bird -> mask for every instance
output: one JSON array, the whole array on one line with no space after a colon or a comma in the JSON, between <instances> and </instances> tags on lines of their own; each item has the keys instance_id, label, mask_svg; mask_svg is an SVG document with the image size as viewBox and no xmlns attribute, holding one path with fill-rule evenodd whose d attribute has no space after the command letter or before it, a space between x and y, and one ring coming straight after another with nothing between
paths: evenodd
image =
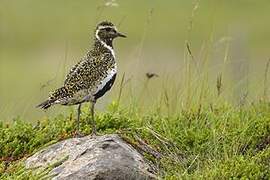
<instances>
[{"instance_id":1,"label":"bird","mask_svg":"<svg viewBox=\"0 0 270 180\"><path fill-rule=\"evenodd\" d=\"M59 88L52 92L46 100L38 105L37 107L45 110L49 108L54 105L58 104L68 106L77 105L76 135L83 136L79 131L80 118L81 110L81 104L89 102L91 104L89 109L91 117L91 121L88 117L88 122L92 127L92 135L96 135L96 126L94 116L94 110L97 100L110 90L115 81L117 73L117 67L115 51L114 52L113 43L114 39L121 37L126 38L126 36L118 31L116 27L112 22L106 20L99 23L96 27L94 33L93 42L93 46L79 62L72 67L66 77L62 87Z\"/></svg>"},{"instance_id":2,"label":"bird","mask_svg":"<svg viewBox=\"0 0 270 180\"><path fill-rule=\"evenodd\" d=\"M154 77L159 77L159 75L155 73L149 72L148 72L145 74L148 79L150 79Z\"/></svg>"}]
</instances>

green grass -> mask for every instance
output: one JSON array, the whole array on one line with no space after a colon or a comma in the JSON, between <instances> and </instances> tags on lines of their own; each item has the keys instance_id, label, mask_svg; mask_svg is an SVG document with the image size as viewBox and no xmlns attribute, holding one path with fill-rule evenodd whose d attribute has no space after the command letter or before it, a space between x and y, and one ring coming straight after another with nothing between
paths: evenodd
<instances>
[{"instance_id":1,"label":"green grass","mask_svg":"<svg viewBox=\"0 0 270 180\"><path fill-rule=\"evenodd\" d=\"M49 118L40 118L43 114L34 108L42 94L47 96L47 91L54 89L62 80L68 68L75 63L89 43L89 30L95 26L97 16L101 19L111 19L117 23L122 19L127 17L119 29L128 34L127 41L118 41L120 73L127 75L119 76L110 98L118 100L109 105L106 111L98 112L96 118L99 134L117 133L136 148L148 159L152 162L160 178L165 179L270 179L270 121L269 86L269 66L265 65L269 55L266 44L269 25L265 23L270 3L265 0L259 3L244 1L231 2L224 0L218 3L211 0L197 2L197 5L186 0L182 1L175 0L169 3L164 1L117 1L121 5L116 8L107 8L101 15L99 6L105 1L83 2L67 1L64 9L62 3L53 1L38 3L32 1L12 3L4 0L1 7L2 43L0 47L2 54L0 82L0 114L2 122L0 120L0 179L39 179L45 176L52 166L41 172L26 170L22 161L37 151L63 139L74 137L76 113L57 108L46 114ZM87 123L88 112L85 106L81 121L81 131L86 135L92 131ZM159 74L159 78L145 79L145 74L149 71ZM42 90L40 83L50 80L54 80ZM21 115L11 122L9 118L17 114ZM27 73L25 69L30 67L36 67ZM242 61L242 57L247 57L251 61ZM142 147L147 147L148 151L143 151ZM167 28L173 24L173 28Z\"/></svg>"},{"instance_id":2,"label":"green grass","mask_svg":"<svg viewBox=\"0 0 270 180\"><path fill-rule=\"evenodd\" d=\"M118 133L126 140L139 150L142 141L155 152L160 155L157 157L149 151L141 152L156 166L159 177L166 179L226 179L230 178L237 179L241 178L258 179L270 179L270 174L269 170L270 166L270 105L261 101L260 103L249 105L240 109L227 105L213 107L207 106L194 110L183 110L172 117L163 115L158 111L146 112L142 113L135 107L118 108L117 103L112 103L106 113L98 113L96 117L98 132L102 134L109 133ZM44 119L33 125L18 118L11 124L7 125L1 122L0 129L0 179L34 179L38 176L47 175L43 171L37 175L25 170L22 162L27 157L42 148L57 141L68 138L73 136L75 128L75 115L71 112L68 116L60 115L53 119ZM88 135L91 131L86 120L88 114L85 110L82 116L81 131ZM26 177L26 172L32 174Z\"/></svg>"},{"instance_id":3,"label":"green grass","mask_svg":"<svg viewBox=\"0 0 270 180\"><path fill-rule=\"evenodd\" d=\"M204 75L208 74L209 85L215 84L217 76L222 76L222 97L234 100L238 98L238 90L247 88L249 100L258 97L263 89L263 76L266 62L269 57L269 37L270 25L268 21L270 4L268 0L263 0L259 2L252 0L242 0L234 1L222 0L218 1L212 0L199 1L195 0L173 0L169 2L162 0L138 1L116 0L119 6L102 9L105 0L80 1L66 0L55 1L51 0L44 1L28 0L0 0L0 90L0 119L8 122L18 115L28 121L35 122L43 116L42 111L36 111L35 106L47 97L48 93L62 85L65 76L71 67L82 58L92 43L93 30L100 20L108 19L114 22L122 32L127 34L128 38L116 41L115 46L119 70L119 74L126 73L126 79L131 79L134 89L140 88L147 72L153 72L159 75L158 81L151 82L151 97L156 98L155 94L162 91L162 82L167 81L166 86L173 87L178 91L184 94L182 100L194 95L195 88L189 86L196 83L205 81ZM186 70L188 63L198 66L199 72ZM188 41L193 58L186 54L185 41ZM109 97L115 98L115 90L120 79L116 79L116 83ZM193 81L189 81L187 74L197 76ZM54 108L51 112L57 115L61 109ZM149 98L145 99L145 104L154 102ZM29 67L35 67L28 71Z\"/></svg>"}]
</instances>

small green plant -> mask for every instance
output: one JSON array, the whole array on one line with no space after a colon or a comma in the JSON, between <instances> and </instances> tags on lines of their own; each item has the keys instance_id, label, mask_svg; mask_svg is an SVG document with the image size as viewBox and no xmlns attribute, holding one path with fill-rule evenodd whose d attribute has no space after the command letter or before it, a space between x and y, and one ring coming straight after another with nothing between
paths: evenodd
<instances>
[{"instance_id":1,"label":"small green plant","mask_svg":"<svg viewBox=\"0 0 270 180\"><path fill-rule=\"evenodd\" d=\"M148 159L153 162L159 176L166 179L214 179L219 178L224 179L233 178L266 179L270 177L269 171L270 153L270 108L269 104L263 102L240 109L236 109L232 106L227 105L219 106L214 106L207 108L202 107L199 111L195 110L185 110L173 116L162 115L157 112L139 113L135 111L130 112L128 108L122 108L115 102L108 107L108 113L97 113L97 129L100 134L111 133L117 133L144 155ZM45 147L62 139L70 138L74 135L75 127L75 120L72 113L68 116L60 115L53 119L44 119L33 125L18 118L10 125L0 123L0 178L3 179L13 178L22 179L28 174L33 175L33 179L38 176L45 176L47 172L34 172L30 170L26 170L23 163L24 159L40 149ZM91 131L87 123L87 112L83 111L81 131L88 135Z\"/></svg>"}]
</instances>

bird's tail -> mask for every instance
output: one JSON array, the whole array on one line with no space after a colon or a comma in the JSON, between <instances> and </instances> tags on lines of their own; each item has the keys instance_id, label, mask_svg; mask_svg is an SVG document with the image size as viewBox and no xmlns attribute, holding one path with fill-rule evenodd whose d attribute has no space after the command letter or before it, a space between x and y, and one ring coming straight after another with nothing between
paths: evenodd
<instances>
[{"instance_id":1,"label":"bird's tail","mask_svg":"<svg viewBox=\"0 0 270 180\"><path fill-rule=\"evenodd\" d=\"M36 106L38 108L44 109L48 109L53 103L55 100L47 99L49 100L47 100Z\"/></svg>"},{"instance_id":2,"label":"bird's tail","mask_svg":"<svg viewBox=\"0 0 270 180\"><path fill-rule=\"evenodd\" d=\"M66 97L68 92L66 87L62 87L56 90L50 95L49 99L48 99L35 107L38 107L36 108L47 109L54 104L56 103L54 102L64 97Z\"/></svg>"}]
</instances>

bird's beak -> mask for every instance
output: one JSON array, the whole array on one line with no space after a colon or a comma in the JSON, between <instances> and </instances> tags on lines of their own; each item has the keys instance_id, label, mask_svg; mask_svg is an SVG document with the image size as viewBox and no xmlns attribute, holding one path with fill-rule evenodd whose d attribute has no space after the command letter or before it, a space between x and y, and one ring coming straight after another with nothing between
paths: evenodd
<instances>
[{"instance_id":1,"label":"bird's beak","mask_svg":"<svg viewBox=\"0 0 270 180\"><path fill-rule=\"evenodd\" d=\"M117 33L117 37L121 37L126 38L127 36L119 32Z\"/></svg>"}]
</instances>

